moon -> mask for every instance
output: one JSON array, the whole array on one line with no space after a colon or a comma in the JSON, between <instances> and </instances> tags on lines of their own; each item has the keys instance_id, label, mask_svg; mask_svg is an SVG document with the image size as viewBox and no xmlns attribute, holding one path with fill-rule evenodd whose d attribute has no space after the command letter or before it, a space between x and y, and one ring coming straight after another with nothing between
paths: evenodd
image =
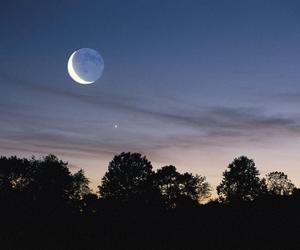
<instances>
[{"instance_id":1,"label":"moon","mask_svg":"<svg viewBox=\"0 0 300 250\"><path fill-rule=\"evenodd\" d=\"M103 59L99 53L95 50L88 48L81 48L81 49L74 51L69 58L67 68L68 68L68 72L71 78L76 82L80 84L84 84L84 85L93 83L99 79L102 76L104 68L104 63Z\"/></svg>"}]
</instances>

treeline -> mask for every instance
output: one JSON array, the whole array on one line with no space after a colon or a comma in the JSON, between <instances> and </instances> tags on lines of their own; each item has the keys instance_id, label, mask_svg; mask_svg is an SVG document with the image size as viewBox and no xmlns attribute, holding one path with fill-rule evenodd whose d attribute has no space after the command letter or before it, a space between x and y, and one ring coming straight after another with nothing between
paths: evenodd
<instances>
[{"instance_id":1,"label":"treeline","mask_svg":"<svg viewBox=\"0 0 300 250\"><path fill-rule=\"evenodd\" d=\"M1 200L22 198L32 202L65 202L71 205L77 206L81 212L87 199L98 199L123 203L137 202L155 206L160 206L166 209L173 209L182 206L196 206L203 201L207 201L211 194L212 189L204 176L187 173L179 173L174 165L164 166L154 171L150 161L137 153L122 153L114 157L109 164L108 169L101 181L97 194L91 192L88 179L82 169L72 175L67 164L53 155L49 155L40 159L33 158L29 159L13 157L0 157L0 194ZM223 174L223 180L217 188L220 202L229 202L252 201L259 198L282 196L288 196L294 194L298 191L285 173L276 171L268 173L265 178L261 178L253 160L243 156L233 160Z\"/></svg>"},{"instance_id":2,"label":"treeline","mask_svg":"<svg viewBox=\"0 0 300 250\"><path fill-rule=\"evenodd\" d=\"M223 173L223 179L217 187L218 199L210 199L213 190L204 176L187 173L179 173L174 165L164 166L154 171L150 161L139 153L122 153L115 156L109 164L108 169L99 184L97 193L93 193L89 187L89 181L82 169L72 174L67 163L52 155L37 159L33 158L0 157L0 217L2 225L0 232L0 248L7 249L199 249L199 244L206 249L275 249L291 249L295 246L300 246L298 238L292 228L299 225L300 193L285 173L276 171L269 173L262 178L253 160L243 156L234 159Z\"/></svg>"}]
</instances>

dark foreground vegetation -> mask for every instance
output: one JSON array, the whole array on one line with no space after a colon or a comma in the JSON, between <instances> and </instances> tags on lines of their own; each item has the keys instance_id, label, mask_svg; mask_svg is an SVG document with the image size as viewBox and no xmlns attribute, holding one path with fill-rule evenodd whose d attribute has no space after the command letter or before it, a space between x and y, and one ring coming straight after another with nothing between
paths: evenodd
<instances>
[{"instance_id":1,"label":"dark foreground vegetation","mask_svg":"<svg viewBox=\"0 0 300 250\"><path fill-rule=\"evenodd\" d=\"M22 159L15 157L0 157L0 249L97 249L101 250L112 249L164 250L215 249L237 249L241 250L254 249L300 249L300 192L294 186L285 173L279 172L272 172L261 178L253 161L244 156L234 159L223 174L223 180L217 188L219 199L209 200L211 189L205 177L188 173L179 173L174 166L166 166L154 171L149 160L136 153L121 153L111 161L99 187L97 195L89 190L89 182L82 170L72 174L68 168L68 164L51 155L38 159Z\"/></svg>"}]
</instances>

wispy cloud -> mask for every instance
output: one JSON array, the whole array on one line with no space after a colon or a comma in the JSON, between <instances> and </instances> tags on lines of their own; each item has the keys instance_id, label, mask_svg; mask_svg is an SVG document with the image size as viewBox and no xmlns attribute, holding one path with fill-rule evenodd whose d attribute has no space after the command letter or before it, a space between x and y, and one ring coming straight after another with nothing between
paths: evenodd
<instances>
[{"instance_id":1,"label":"wispy cloud","mask_svg":"<svg viewBox=\"0 0 300 250\"><path fill-rule=\"evenodd\" d=\"M120 96L110 93L84 94L32 83L6 77L7 80L38 92L42 95L48 95L83 103L97 108L106 109L114 112L136 117L136 122L143 122L142 129L134 127L130 130L123 130L120 134L110 131L111 135L107 135L107 129L102 133L98 132L101 128L92 121L88 120L81 124L70 116L60 117L58 122L57 117L52 117L47 114L30 113L30 109L24 110L0 108L2 118L1 122L3 130L1 148L10 148L15 147L21 150L39 150L43 148L48 151L52 150L84 155L109 154L114 154L120 151L126 150L146 152L154 152L166 147L184 147L196 145L200 147L230 143L235 144L242 140L250 141L254 140L263 141L272 136L288 135L293 136L300 136L300 117L296 116L268 115L260 108L234 107L202 107L186 106L182 107L175 102L171 105L159 109L151 104L147 106L139 104L139 98ZM153 133L154 129L158 133Z\"/></svg>"}]
</instances>

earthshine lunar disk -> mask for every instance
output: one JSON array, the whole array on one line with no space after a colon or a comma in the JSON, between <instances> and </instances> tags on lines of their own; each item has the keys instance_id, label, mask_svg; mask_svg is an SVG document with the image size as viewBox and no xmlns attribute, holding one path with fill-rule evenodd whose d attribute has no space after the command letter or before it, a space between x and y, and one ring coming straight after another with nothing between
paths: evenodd
<instances>
[{"instance_id":1,"label":"earthshine lunar disk","mask_svg":"<svg viewBox=\"0 0 300 250\"><path fill-rule=\"evenodd\" d=\"M83 84L89 84L93 83L101 77L104 69L104 62L100 54L96 51L92 49L88 48L82 48L72 53L68 61L68 72L71 78L78 83Z\"/></svg>"}]
</instances>

